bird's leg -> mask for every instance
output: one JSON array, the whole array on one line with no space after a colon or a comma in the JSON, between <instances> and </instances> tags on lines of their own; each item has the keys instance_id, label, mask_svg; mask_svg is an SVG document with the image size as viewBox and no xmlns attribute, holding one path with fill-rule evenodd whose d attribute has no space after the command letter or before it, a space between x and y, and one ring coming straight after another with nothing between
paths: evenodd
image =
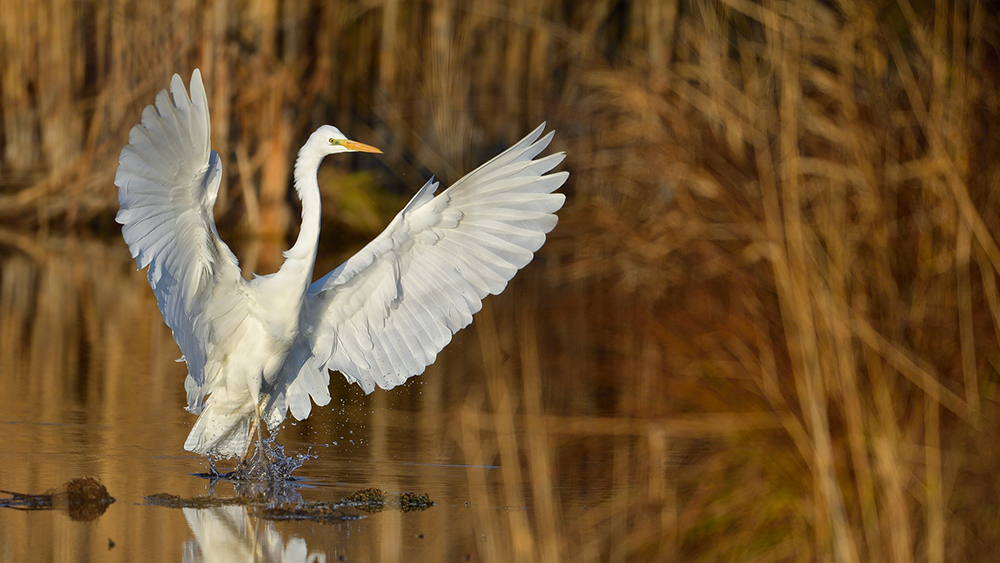
<instances>
[{"instance_id":1,"label":"bird's leg","mask_svg":"<svg viewBox=\"0 0 1000 563\"><path fill-rule=\"evenodd\" d=\"M261 404L259 401L255 406L255 419L254 426L256 427L257 441L257 450L264 461L270 462L270 456L267 455L267 452L264 448L263 438L262 435L263 431L261 427L263 426L261 408Z\"/></svg>"},{"instance_id":2,"label":"bird's leg","mask_svg":"<svg viewBox=\"0 0 1000 563\"><path fill-rule=\"evenodd\" d=\"M254 479L271 478L272 466L275 461L274 457L268 450L264 441L263 434L262 404L258 402L255 406L252 423L247 436L245 448L239 464L242 468L242 474L247 478ZM252 452L255 446L256 451Z\"/></svg>"},{"instance_id":3,"label":"bird's leg","mask_svg":"<svg viewBox=\"0 0 1000 563\"><path fill-rule=\"evenodd\" d=\"M258 436L260 435L259 428L260 418L259 416L255 416L248 434L244 451L240 458L241 462L247 463L249 460L251 449L255 442L254 443L253 437L256 432Z\"/></svg>"}]
</instances>

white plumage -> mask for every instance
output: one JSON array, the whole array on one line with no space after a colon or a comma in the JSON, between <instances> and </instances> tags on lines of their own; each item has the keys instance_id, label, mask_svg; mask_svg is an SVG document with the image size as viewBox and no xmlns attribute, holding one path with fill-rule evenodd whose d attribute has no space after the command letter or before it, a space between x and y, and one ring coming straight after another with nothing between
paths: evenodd
<instances>
[{"instance_id":1,"label":"white plumage","mask_svg":"<svg viewBox=\"0 0 1000 563\"><path fill-rule=\"evenodd\" d=\"M545 124L435 197L438 183L429 180L377 238L334 270L311 284L320 226L320 198L316 172L325 155L353 151L380 152L373 147L348 140L337 128L325 124L312 134L298 154L294 172L295 188L302 202L302 227L279 272L247 281L241 277L236 258L217 233L212 211L221 181L221 162L211 147L207 99L199 71L193 71L190 98L178 74L145 111L121 153L116 179L121 207L116 218L139 269L148 266L148 278L164 318L182 351L189 373L185 383L189 411L200 415L184 445L190 451L227 457L243 454L258 412L273 432L289 410L297 420L308 417L313 402L320 406L329 403L329 370L338 370L369 393L377 386L388 390L423 372L457 331L469 324L487 294L499 294L516 272L527 264L555 225L566 196L553 192L566 181L567 172L547 173L564 159L562 152L536 159L553 137L541 134Z\"/></svg>"}]
</instances>

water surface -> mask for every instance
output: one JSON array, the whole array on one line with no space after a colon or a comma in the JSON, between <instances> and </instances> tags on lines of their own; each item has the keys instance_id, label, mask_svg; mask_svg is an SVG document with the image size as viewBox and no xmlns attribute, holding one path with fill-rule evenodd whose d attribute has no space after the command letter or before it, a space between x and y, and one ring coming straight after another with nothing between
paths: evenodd
<instances>
[{"instance_id":1,"label":"water surface","mask_svg":"<svg viewBox=\"0 0 1000 563\"><path fill-rule=\"evenodd\" d=\"M626 553L620 546L636 515L655 523L663 519L663 482L647 469L665 464L655 425L622 417L576 415L566 404L594 402L562 395L560 414L545 406L555 384L573 379L545 356L552 340L539 329L538 271L530 266L501 298L490 298L470 328L461 333L424 375L399 388L366 396L335 373L331 379L332 402L301 422L286 422L278 437L287 452L314 455L295 473L303 501L335 501L363 487L427 494L437 505L420 512L386 511L336 523L268 521L239 506L195 510L146 505L143 498L160 492L184 497L236 495L232 484L197 477L208 469L205 458L181 450L195 417L184 411L184 365L175 361L180 354L161 318L142 271L137 273L122 244L78 240L36 241L24 237L4 250L0 269L0 460L0 489L24 493L53 491L72 478L97 477L117 501L93 522L73 521L65 510L27 511L0 509L0 561L460 561L621 560Z\"/></svg>"}]
</instances>

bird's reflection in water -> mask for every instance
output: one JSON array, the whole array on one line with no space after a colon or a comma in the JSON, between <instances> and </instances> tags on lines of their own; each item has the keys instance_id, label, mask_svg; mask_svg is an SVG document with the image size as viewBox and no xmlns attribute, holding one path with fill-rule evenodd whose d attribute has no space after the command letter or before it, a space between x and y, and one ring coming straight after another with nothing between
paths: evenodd
<instances>
[{"instance_id":1,"label":"bird's reflection in water","mask_svg":"<svg viewBox=\"0 0 1000 563\"><path fill-rule=\"evenodd\" d=\"M246 562L263 563L326 563L326 553L309 552L304 538L293 536L286 544L272 521L251 517L247 506L219 506L208 508L184 508L183 513L195 539L185 542L182 562L187 563L242 563Z\"/></svg>"}]
</instances>

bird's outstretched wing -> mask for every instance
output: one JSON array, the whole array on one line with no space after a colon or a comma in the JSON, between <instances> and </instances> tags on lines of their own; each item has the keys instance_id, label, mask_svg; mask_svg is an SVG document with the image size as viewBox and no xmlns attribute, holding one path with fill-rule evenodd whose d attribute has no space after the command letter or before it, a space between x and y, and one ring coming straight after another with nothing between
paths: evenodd
<instances>
[{"instance_id":1,"label":"bird's outstretched wing","mask_svg":"<svg viewBox=\"0 0 1000 563\"><path fill-rule=\"evenodd\" d=\"M155 105L145 107L140 124L131 129L128 143L121 152L115 182L119 189L120 210L115 218L122 226L123 236L139 268L149 266L148 277L166 324L170 327L187 363L190 377L187 383L190 410L198 412L204 394L205 367L211 341L211 324L234 310L233 299L220 299L220 287L232 286L226 296L239 295L238 287L243 284L236 257L218 236L212 211L219 189L222 169L218 154L210 149L210 123L206 94L199 70L194 70L191 80L189 96L180 77L175 74L170 84L170 96L165 89L157 95Z\"/></svg>"},{"instance_id":2,"label":"bird's outstretched wing","mask_svg":"<svg viewBox=\"0 0 1000 563\"><path fill-rule=\"evenodd\" d=\"M487 294L499 294L518 270L528 263L558 220L554 214L563 204L566 196L553 192L567 180L566 171L545 175L565 158L562 152L534 160L552 140L552 132L540 138L544 124L522 140L435 197L438 182L429 181L376 239L340 266L311 285L307 294L307 310L299 339L285 366L299 372L285 375L287 403L296 419L309 415L309 394L320 406L329 400L326 368L339 371L370 393L377 386L389 389L424 371L457 331L469 324Z\"/></svg>"}]
</instances>

